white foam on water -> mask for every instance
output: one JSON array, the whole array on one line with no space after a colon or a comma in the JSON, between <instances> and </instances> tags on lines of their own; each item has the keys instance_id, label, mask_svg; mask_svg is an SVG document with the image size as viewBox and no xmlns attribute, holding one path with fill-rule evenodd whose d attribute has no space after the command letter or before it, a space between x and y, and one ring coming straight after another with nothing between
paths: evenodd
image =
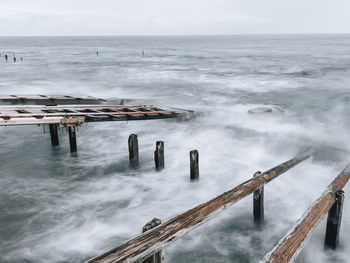
<instances>
[{"instance_id":1,"label":"white foam on water","mask_svg":"<svg viewBox=\"0 0 350 263\"><path fill-rule=\"evenodd\" d=\"M143 226L154 217L161 218L163 222L226 191L251 178L257 170L264 171L293 157L307 147L314 147L316 152L313 158L302 163L265 186L265 205L266 227L259 232L252 223L252 196L247 197L166 248L167 262L258 262L296 222L346 164L349 158L348 130L350 126L348 119L349 108L344 96L348 91L347 71L338 72L316 78L297 74L286 74L319 67L319 63L337 62L346 66L350 62L341 54L330 57L329 49L348 49L344 45L326 48L321 43L329 41L305 38L304 42L314 47L313 60L303 67L304 58L295 54L305 52L299 44L300 39L284 41L284 37L278 37L274 40L262 37L257 44L254 39L235 37L226 39L214 38L152 39L146 38L119 38L48 38L44 44L38 39L24 39L31 43L29 48L13 39L0 43L0 49L9 49L9 42L16 53L24 55L24 62L14 65L1 62L2 74L0 93L89 95L98 97L143 98L158 101L163 105L189 108L197 111L199 117L187 122L157 120L151 121L90 123L78 129L78 158L70 157L67 133L60 133L60 149L51 150L49 134L42 134L42 127L0 127L1 164L0 181L0 262L82 262L140 234ZM350 212L347 205L350 201L346 185L340 247L336 253L323 252L324 219L296 261L300 263L321 262L344 262L349 255ZM127 139L130 133L138 134L140 154L140 167L136 169L129 168ZM189 150L199 150L200 180L194 184L189 182ZM159 173L154 170L153 155L157 139L165 142L165 169ZM282 114L248 114L248 110L261 106L282 108ZM332 80L340 74L343 78L336 82ZM97 49L101 52L99 57L94 56ZM145 48L145 58L139 54Z\"/></svg>"}]
</instances>

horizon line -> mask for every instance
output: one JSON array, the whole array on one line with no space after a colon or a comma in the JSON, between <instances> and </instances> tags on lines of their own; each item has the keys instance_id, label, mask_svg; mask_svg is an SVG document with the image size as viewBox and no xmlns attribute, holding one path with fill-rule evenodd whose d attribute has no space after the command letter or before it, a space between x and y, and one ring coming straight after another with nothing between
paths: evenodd
<instances>
[{"instance_id":1,"label":"horizon line","mask_svg":"<svg viewBox=\"0 0 350 263\"><path fill-rule=\"evenodd\" d=\"M92 35L88 34L66 35L0 35L0 37L189 37L212 36L275 36L282 35L286 36L307 35L311 35L309 36L316 35L350 35L350 33L242 33L236 34L100 34Z\"/></svg>"}]
</instances>

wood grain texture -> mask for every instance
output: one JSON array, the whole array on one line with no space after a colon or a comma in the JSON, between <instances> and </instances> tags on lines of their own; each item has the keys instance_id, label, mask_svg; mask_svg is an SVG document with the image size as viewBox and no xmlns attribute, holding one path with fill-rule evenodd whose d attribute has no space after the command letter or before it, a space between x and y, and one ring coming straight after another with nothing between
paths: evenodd
<instances>
[{"instance_id":1,"label":"wood grain texture","mask_svg":"<svg viewBox=\"0 0 350 263\"><path fill-rule=\"evenodd\" d=\"M271 252L266 255L259 263L282 263L293 262L301 250L308 240L313 231L333 205L336 198L336 192L342 189L348 181L350 177L350 168L348 165L342 172L342 173L338 175L317 200L299 220L297 224L292 229L285 237L281 239Z\"/></svg>"}]
</instances>

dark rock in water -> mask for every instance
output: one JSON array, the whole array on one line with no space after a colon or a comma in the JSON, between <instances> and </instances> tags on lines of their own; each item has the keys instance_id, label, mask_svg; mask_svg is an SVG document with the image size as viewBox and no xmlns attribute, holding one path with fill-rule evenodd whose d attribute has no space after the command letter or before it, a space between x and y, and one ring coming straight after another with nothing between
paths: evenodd
<instances>
[{"instance_id":1,"label":"dark rock in water","mask_svg":"<svg viewBox=\"0 0 350 263\"><path fill-rule=\"evenodd\" d=\"M274 113L281 114L285 111L280 108L276 106L260 106L262 107L258 107L248 110L249 115L250 114L261 114Z\"/></svg>"}]
</instances>

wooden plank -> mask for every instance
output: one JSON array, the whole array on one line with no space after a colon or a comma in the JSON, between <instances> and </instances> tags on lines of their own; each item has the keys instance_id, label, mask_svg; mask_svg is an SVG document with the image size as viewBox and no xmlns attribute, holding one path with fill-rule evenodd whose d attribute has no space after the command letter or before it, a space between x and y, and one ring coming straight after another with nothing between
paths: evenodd
<instances>
[{"instance_id":1,"label":"wooden plank","mask_svg":"<svg viewBox=\"0 0 350 263\"><path fill-rule=\"evenodd\" d=\"M85 118L83 117L68 117L70 118L62 117L44 117L39 119L35 118L13 118L8 120L2 119L0 117L0 126L4 126L25 125L29 125L48 124L57 124L60 126L74 126L83 124L85 122Z\"/></svg>"},{"instance_id":2,"label":"wooden plank","mask_svg":"<svg viewBox=\"0 0 350 263\"><path fill-rule=\"evenodd\" d=\"M163 263L165 262L164 257L164 251L160 251L152 255L144 261L141 263ZM157 218L154 218L144 226L142 232L144 233L155 227L159 226L161 224L161 220Z\"/></svg>"},{"instance_id":3,"label":"wooden plank","mask_svg":"<svg viewBox=\"0 0 350 263\"><path fill-rule=\"evenodd\" d=\"M0 104L5 105L53 105L76 104L100 104L106 100L92 97L75 97L71 96L53 95L5 95L0 97Z\"/></svg>"},{"instance_id":4,"label":"wooden plank","mask_svg":"<svg viewBox=\"0 0 350 263\"><path fill-rule=\"evenodd\" d=\"M72 111L68 112L68 110L65 112L61 112L47 113L43 112L31 113L20 113L6 114L0 113L0 118L13 118L32 117L38 116L47 117L70 116L85 116L88 114L75 111ZM176 112L172 111L166 111L146 112L142 111L128 112L121 112L115 111L117 112L108 112L109 115L115 115L113 116L124 115L141 115L150 116L160 114L173 114ZM90 112L89 115L96 116L102 115L106 115L106 112Z\"/></svg>"},{"instance_id":5,"label":"wooden plank","mask_svg":"<svg viewBox=\"0 0 350 263\"><path fill-rule=\"evenodd\" d=\"M89 263L128 263L137 262L144 259L149 255L153 254L178 238L182 236L234 203L252 193L263 185L269 182L278 176L302 161L310 157L311 153L302 153L296 157L273 168L243 183L229 191L178 216L155 228L99 256L86 262Z\"/></svg>"},{"instance_id":6,"label":"wooden plank","mask_svg":"<svg viewBox=\"0 0 350 263\"><path fill-rule=\"evenodd\" d=\"M129 106L109 105L84 105L86 106L79 105L59 106L32 106L34 105L28 106L6 106L0 105L3 107L0 107L0 111L4 111L8 110L12 111L17 110L29 110L27 111L36 110L57 110L70 109L79 110L90 109L95 110L112 109L116 110L131 109L150 109L161 110L153 106Z\"/></svg>"},{"instance_id":7,"label":"wooden plank","mask_svg":"<svg viewBox=\"0 0 350 263\"><path fill-rule=\"evenodd\" d=\"M342 189L348 181L350 177L350 166L347 166L334 180L327 188L317 200L298 221L298 222L286 236L281 239L271 252L270 252L262 259L261 263L282 263L293 262L301 250L307 242L313 231L333 205L336 199L336 192Z\"/></svg>"},{"instance_id":8,"label":"wooden plank","mask_svg":"<svg viewBox=\"0 0 350 263\"><path fill-rule=\"evenodd\" d=\"M85 122L116 121L141 120L176 118L181 114L171 110L164 110L151 106L138 106L94 105L88 105L84 106L76 105L71 106L48 106L12 107L8 106L0 108L0 126L17 125L52 124L60 124L60 119L64 120L68 118L84 118ZM72 121L70 124L73 125Z\"/></svg>"}]
</instances>

